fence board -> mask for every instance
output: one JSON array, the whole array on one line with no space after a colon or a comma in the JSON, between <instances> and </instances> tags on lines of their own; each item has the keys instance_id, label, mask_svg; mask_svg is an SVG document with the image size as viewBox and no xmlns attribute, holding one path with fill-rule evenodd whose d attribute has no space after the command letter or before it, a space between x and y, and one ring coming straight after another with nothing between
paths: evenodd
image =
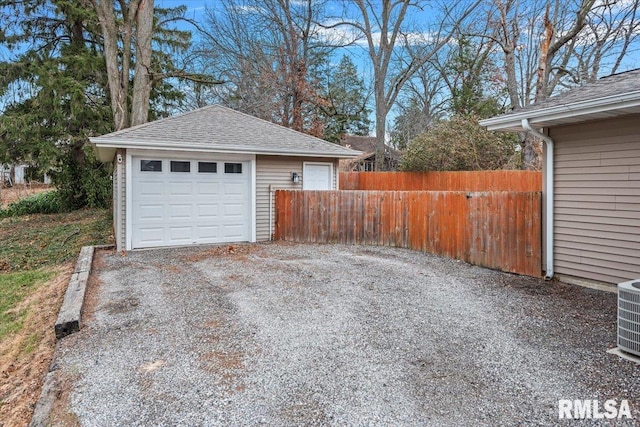
<instances>
[{"instance_id":1,"label":"fence board","mask_svg":"<svg viewBox=\"0 0 640 427\"><path fill-rule=\"evenodd\" d=\"M471 191L475 192L486 191L516 191L521 192L542 191L542 176L540 171L499 170L497 171L428 172L340 172L339 185L341 190L411 191Z\"/></svg>"},{"instance_id":2,"label":"fence board","mask_svg":"<svg viewBox=\"0 0 640 427\"><path fill-rule=\"evenodd\" d=\"M298 242L307 242L385 245L415 249L463 260L480 266L533 276L541 276L541 192L509 192L415 191L300 191L278 190L275 195L276 239Z\"/></svg>"}]
</instances>

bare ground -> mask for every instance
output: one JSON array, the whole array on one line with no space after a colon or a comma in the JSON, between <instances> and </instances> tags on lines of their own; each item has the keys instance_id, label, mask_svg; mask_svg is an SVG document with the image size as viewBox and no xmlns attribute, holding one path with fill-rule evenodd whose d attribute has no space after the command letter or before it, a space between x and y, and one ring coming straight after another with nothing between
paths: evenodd
<instances>
[{"instance_id":1,"label":"bare ground","mask_svg":"<svg viewBox=\"0 0 640 427\"><path fill-rule=\"evenodd\" d=\"M21 331L8 337L0 343L0 426L18 426L27 425L30 421L34 407L39 397L43 381L52 359L56 340L53 326L72 270L71 262L57 269L58 273L53 279L42 285L20 304L19 309L31 307ZM26 349L35 342L34 350Z\"/></svg>"}]
</instances>

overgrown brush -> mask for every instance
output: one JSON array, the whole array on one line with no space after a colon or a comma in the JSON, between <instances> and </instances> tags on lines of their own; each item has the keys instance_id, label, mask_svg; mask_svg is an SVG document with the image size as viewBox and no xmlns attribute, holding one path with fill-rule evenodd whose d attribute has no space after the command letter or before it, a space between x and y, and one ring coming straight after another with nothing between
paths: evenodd
<instances>
[{"instance_id":1,"label":"overgrown brush","mask_svg":"<svg viewBox=\"0 0 640 427\"><path fill-rule=\"evenodd\" d=\"M60 213L65 211L64 207L61 202L57 190L36 194L35 194L10 204L6 209L0 210L0 217L10 217L34 214L51 214Z\"/></svg>"}]
</instances>

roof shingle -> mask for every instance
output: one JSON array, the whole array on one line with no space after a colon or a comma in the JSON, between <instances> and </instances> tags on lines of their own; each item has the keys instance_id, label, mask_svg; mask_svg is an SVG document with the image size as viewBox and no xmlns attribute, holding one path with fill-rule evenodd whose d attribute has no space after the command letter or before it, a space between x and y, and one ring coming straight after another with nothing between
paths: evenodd
<instances>
[{"instance_id":1,"label":"roof shingle","mask_svg":"<svg viewBox=\"0 0 640 427\"><path fill-rule=\"evenodd\" d=\"M481 120L480 124L491 130L511 131L519 132L524 130L523 121L536 128L548 128L556 126L610 118L624 115L640 113L640 68L602 78L596 81L549 98L532 105L490 118Z\"/></svg>"},{"instance_id":2,"label":"roof shingle","mask_svg":"<svg viewBox=\"0 0 640 427\"><path fill-rule=\"evenodd\" d=\"M157 146L174 146L178 149L182 146L198 147L229 152L236 150L240 152L266 154L270 153L279 154L289 153L293 155L299 154L324 155L335 157L355 157L361 153L290 129L219 105L211 105L180 115L167 118L125 129L98 137L90 138L91 142L102 147L120 147L129 145Z\"/></svg>"},{"instance_id":3,"label":"roof shingle","mask_svg":"<svg viewBox=\"0 0 640 427\"><path fill-rule=\"evenodd\" d=\"M586 85L574 88L568 91L546 99L540 102L533 104L512 112L505 115L530 111L542 110L561 105L564 105L611 96L620 95L640 89L640 69L637 69L604 77Z\"/></svg>"}]
</instances>

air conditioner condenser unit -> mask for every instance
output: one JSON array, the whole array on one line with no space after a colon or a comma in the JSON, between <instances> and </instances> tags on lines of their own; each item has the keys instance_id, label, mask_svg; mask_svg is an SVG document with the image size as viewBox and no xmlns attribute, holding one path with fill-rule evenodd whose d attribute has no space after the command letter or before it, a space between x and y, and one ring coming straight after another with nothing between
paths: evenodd
<instances>
[{"instance_id":1,"label":"air conditioner condenser unit","mask_svg":"<svg viewBox=\"0 0 640 427\"><path fill-rule=\"evenodd\" d=\"M618 325L617 344L619 349L626 352L640 357L640 279L636 279L618 284Z\"/></svg>"}]
</instances>

